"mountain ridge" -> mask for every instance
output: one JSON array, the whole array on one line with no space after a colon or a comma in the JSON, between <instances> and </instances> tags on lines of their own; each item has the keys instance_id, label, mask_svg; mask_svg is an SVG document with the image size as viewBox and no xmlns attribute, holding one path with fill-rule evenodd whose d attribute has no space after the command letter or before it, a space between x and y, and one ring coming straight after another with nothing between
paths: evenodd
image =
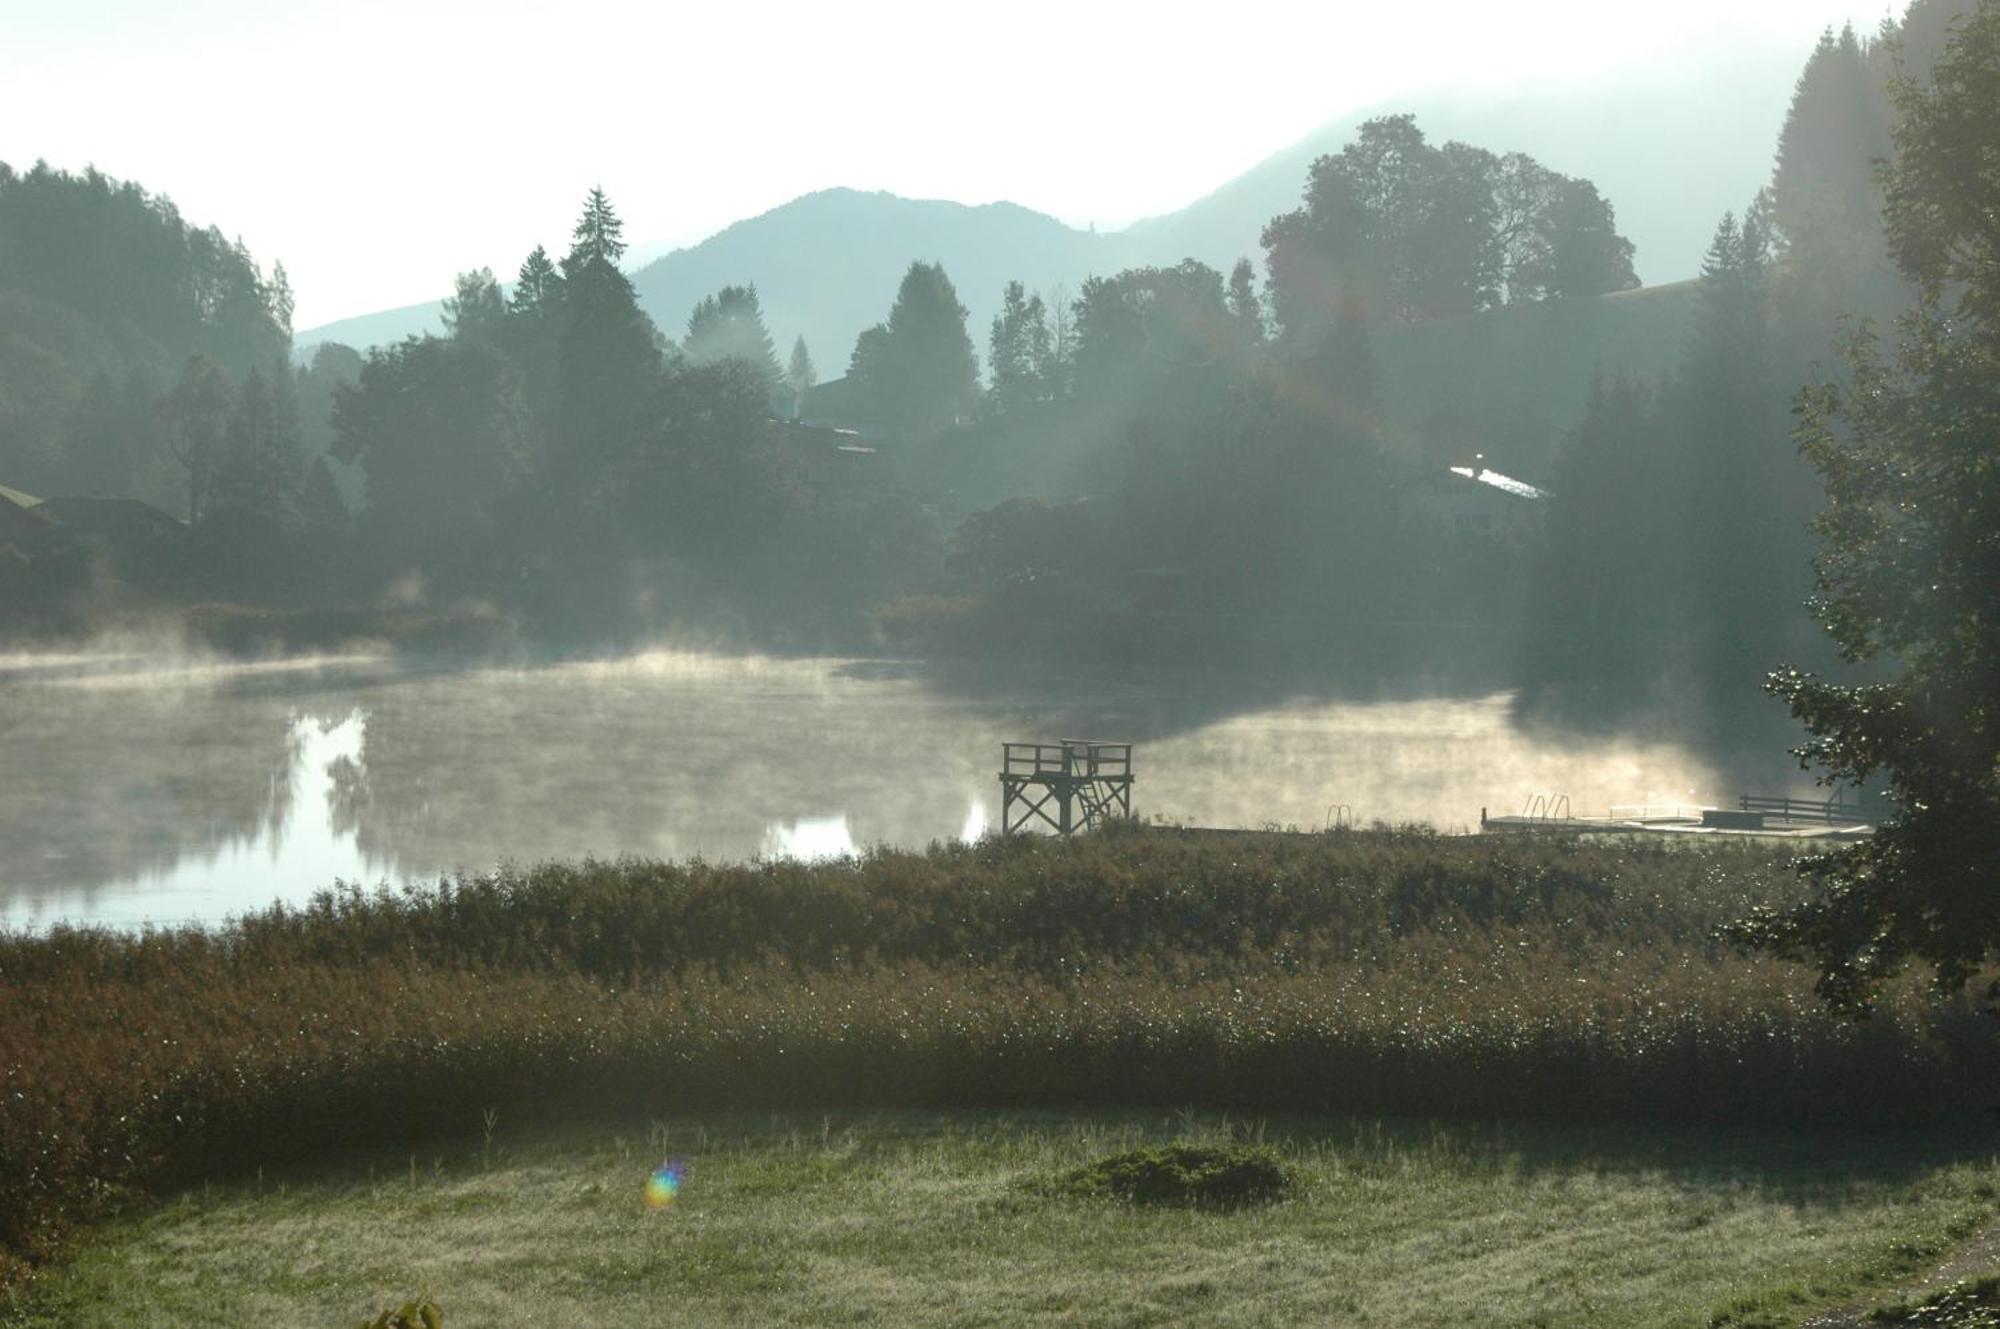
<instances>
[{"instance_id":1,"label":"mountain ridge","mask_svg":"<svg viewBox=\"0 0 2000 1329\"><path fill-rule=\"evenodd\" d=\"M1363 120L1407 109L1434 140L1461 139L1500 151L1525 151L1559 172L1591 178L1616 209L1621 231L1635 242L1641 277L1653 284L1691 277L1721 212L1744 207L1768 180L1771 154L1805 52L1774 44L1731 51L1692 73L1516 90L1436 89L1371 106L1329 121L1180 208L1115 230L1080 229L1012 200L973 204L837 186L809 192L637 266L631 274L642 304L667 336L679 338L693 303L725 284L757 284L768 327L782 355L803 334L824 380L843 373L855 335L886 316L902 272L916 259L941 261L970 313L969 328L980 349L1006 281L1018 279L1037 291L1065 285L1073 294L1085 276L1193 257L1224 270L1239 257L1261 258L1258 236L1268 219L1296 205L1311 160L1339 148ZM441 298L333 322L297 334L300 348L330 340L365 347L440 328Z\"/></svg>"}]
</instances>

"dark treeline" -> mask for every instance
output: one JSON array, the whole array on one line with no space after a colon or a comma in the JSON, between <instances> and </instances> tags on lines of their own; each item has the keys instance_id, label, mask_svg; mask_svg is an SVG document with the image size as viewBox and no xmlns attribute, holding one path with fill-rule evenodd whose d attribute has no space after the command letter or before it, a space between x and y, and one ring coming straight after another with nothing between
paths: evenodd
<instances>
[{"instance_id":1,"label":"dark treeline","mask_svg":"<svg viewBox=\"0 0 2000 1329\"><path fill-rule=\"evenodd\" d=\"M1627 722L1662 710L1740 736L1747 713L1784 728L1756 685L1777 662L1824 659L1805 600L1817 483L1792 452L1788 404L1828 357L1842 317L1886 318L1908 300L1886 252L1876 163L1890 152L1890 79L1927 70L1965 0L1920 0L1871 37L1828 32L1801 73L1768 187L1719 224L1693 293L1640 292L1610 201L1525 155L1429 140L1410 116L1378 118L1309 170L1298 209L1269 221L1261 251L1223 272L1196 261L1092 277L1073 292L1010 284L990 329L972 329L948 272L918 256L830 383L801 339L780 355L748 272L688 310L683 338L661 330L634 298L613 205L593 191L566 245L533 248L505 286L485 269L459 276L443 334L360 353L327 344L295 363L282 267L267 280L242 245L187 226L166 202L93 173L0 173L0 483L29 493L136 496L188 523L188 554L145 568L184 597L294 606L407 600L493 605L548 642L606 643L676 627L766 646L984 655L1031 651L1077 661L1293 664L1327 681L1523 685L1526 705L1581 720ZM1615 308L1684 321L1673 365L1606 362L1575 427L1531 450L1505 419L1464 410L1417 435L1380 405L1384 347L1407 359L1424 328L1441 381L1476 343L1529 379L1550 372L1534 341L1551 327L1585 343ZM111 578L0 532L0 597L101 592Z\"/></svg>"},{"instance_id":2,"label":"dark treeline","mask_svg":"<svg viewBox=\"0 0 2000 1329\"><path fill-rule=\"evenodd\" d=\"M1539 701L1584 719L1618 718L1663 705L1708 739L1788 738L1788 717L1760 694L1762 679L1780 661L1831 666L1833 648L1804 606L1814 587L1807 521L1823 502L1819 481L1793 447L1791 409L1801 387L1841 372L1835 349L1846 329L1890 323L1914 295L1890 256L1879 167L1892 156L1890 84L1899 75L1924 81L1955 18L1974 7L1959 0L1916 0L1900 25L1887 21L1872 40L1847 29L1823 35L1798 81L1769 184L1738 216L1723 217L1703 262L1698 304L1675 371L1657 379L1605 374L1549 479L1554 495L1541 575L1547 630L1530 634L1525 669Z\"/></svg>"}]
</instances>

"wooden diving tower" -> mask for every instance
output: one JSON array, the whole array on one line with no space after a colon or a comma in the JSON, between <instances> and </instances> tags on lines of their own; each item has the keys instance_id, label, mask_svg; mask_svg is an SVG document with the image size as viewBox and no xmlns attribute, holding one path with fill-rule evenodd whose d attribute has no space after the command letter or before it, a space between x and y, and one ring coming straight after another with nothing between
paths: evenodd
<instances>
[{"instance_id":1,"label":"wooden diving tower","mask_svg":"<svg viewBox=\"0 0 2000 1329\"><path fill-rule=\"evenodd\" d=\"M1002 791L1002 830L1009 834L1027 830L1036 818L1061 835L1097 826L1105 817L1131 815L1131 744L1065 739L1058 743L1003 743L1003 768L999 775Z\"/></svg>"}]
</instances>

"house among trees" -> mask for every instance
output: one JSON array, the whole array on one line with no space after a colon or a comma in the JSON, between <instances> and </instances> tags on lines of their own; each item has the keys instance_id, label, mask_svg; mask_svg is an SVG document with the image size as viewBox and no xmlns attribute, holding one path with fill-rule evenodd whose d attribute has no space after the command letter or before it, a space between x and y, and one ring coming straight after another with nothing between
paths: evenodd
<instances>
[{"instance_id":1,"label":"house among trees","mask_svg":"<svg viewBox=\"0 0 2000 1329\"><path fill-rule=\"evenodd\" d=\"M1546 518L1548 491L1483 466L1483 460L1476 457L1473 466L1447 468L1406 485L1398 496L1398 520L1404 529L1439 536L1519 543L1540 535Z\"/></svg>"},{"instance_id":2,"label":"house among trees","mask_svg":"<svg viewBox=\"0 0 2000 1329\"><path fill-rule=\"evenodd\" d=\"M171 572L185 561L193 535L186 523L137 499L72 496L41 499L0 485L0 547L11 550L10 566L17 562L33 573L34 582L46 586L80 574L90 564L103 564L122 575L148 581Z\"/></svg>"},{"instance_id":3,"label":"house among trees","mask_svg":"<svg viewBox=\"0 0 2000 1329\"><path fill-rule=\"evenodd\" d=\"M41 500L23 492L0 485L0 546L12 545L18 548L35 540L46 530L52 519L49 513L42 510Z\"/></svg>"},{"instance_id":4,"label":"house among trees","mask_svg":"<svg viewBox=\"0 0 2000 1329\"><path fill-rule=\"evenodd\" d=\"M807 424L795 421L771 421L768 434L800 480L812 489L881 489L891 487L892 476L876 440L863 437L857 430Z\"/></svg>"}]
</instances>

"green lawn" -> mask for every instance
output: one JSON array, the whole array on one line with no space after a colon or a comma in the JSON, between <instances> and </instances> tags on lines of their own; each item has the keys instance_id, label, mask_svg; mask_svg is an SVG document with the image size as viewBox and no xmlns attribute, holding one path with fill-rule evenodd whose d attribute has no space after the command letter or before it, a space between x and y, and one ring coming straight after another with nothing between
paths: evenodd
<instances>
[{"instance_id":1,"label":"green lawn","mask_svg":"<svg viewBox=\"0 0 2000 1329\"><path fill-rule=\"evenodd\" d=\"M1805 1311L1883 1287L1994 1218L2000 1170L1989 1131L1846 1135L1284 1119L1249 1125L1147 1114L906 1114L698 1118L516 1135L500 1121L490 1152L478 1141L415 1155L346 1154L310 1169L202 1188L102 1228L0 1319L27 1326L344 1326L421 1291L437 1298L450 1326L999 1325L1635 1325L1788 1324ZM1233 1131L1271 1142L1297 1174L1294 1197L1265 1208L1209 1213L1056 1197L1032 1183L1116 1149L1177 1138L1213 1140ZM689 1161L679 1200L657 1213L641 1201L646 1171L668 1153Z\"/></svg>"}]
</instances>

